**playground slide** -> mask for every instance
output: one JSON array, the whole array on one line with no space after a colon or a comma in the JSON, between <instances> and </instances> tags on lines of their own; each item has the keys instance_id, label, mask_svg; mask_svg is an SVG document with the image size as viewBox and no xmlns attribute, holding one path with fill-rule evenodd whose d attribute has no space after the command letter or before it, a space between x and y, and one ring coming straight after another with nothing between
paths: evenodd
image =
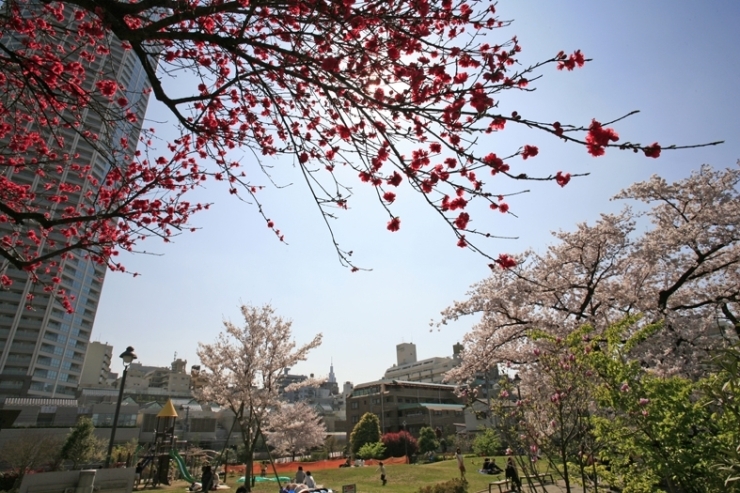
<instances>
[{"instance_id":1,"label":"playground slide","mask_svg":"<svg viewBox=\"0 0 740 493\"><path fill-rule=\"evenodd\" d=\"M190 483L197 482L189 473L186 467L184 460L174 448L170 450L170 456L176 463L181 475L182 479Z\"/></svg>"}]
</instances>

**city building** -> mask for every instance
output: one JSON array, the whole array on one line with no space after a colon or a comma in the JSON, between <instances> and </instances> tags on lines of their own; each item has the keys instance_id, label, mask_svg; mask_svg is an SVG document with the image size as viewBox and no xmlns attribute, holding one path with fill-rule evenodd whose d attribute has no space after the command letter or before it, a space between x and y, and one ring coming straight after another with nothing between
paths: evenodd
<instances>
[{"instance_id":1,"label":"city building","mask_svg":"<svg viewBox=\"0 0 740 493\"><path fill-rule=\"evenodd\" d=\"M405 429L416 437L422 427L440 428L445 435L455 432L456 425L464 422L464 403L455 393L456 386L436 383L416 382L383 379L378 381L356 385L347 399L346 407L347 423L347 438L348 442L352 430L365 413L373 413L379 417L382 433L396 432Z\"/></svg>"},{"instance_id":2,"label":"city building","mask_svg":"<svg viewBox=\"0 0 740 493\"><path fill-rule=\"evenodd\" d=\"M186 373L187 360L175 359L169 367L148 366L138 362L133 362L128 367L124 391L125 395L135 395L139 400L146 396L157 396L158 401L171 397L190 398L192 394L191 375ZM120 384L120 378L114 385L117 389Z\"/></svg>"},{"instance_id":3,"label":"city building","mask_svg":"<svg viewBox=\"0 0 740 493\"><path fill-rule=\"evenodd\" d=\"M89 344L86 353L79 382L79 387L110 387L108 380L110 376L110 366L112 358L113 350L112 346L95 341Z\"/></svg>"},{"instance_id":4,"label":"city building","mask_svg":"<svg viewBox=\"0 0 740 493\"><path fill-rule=\"evenodd\" d=\"M396 346L397 359L397 363L386 370L383 379L394 379L407 381L411 381L435 383L441 383L445 381L445 374L460 363L458 355L463 346L456 344L453 348L453 357L435 357L417 361L416 345L412 343L401 343Z\"/></svg>"},{"instance_id":5,"label":"city building","mask_svg":"<svg viewBox=\"0 0 740 493\"><path fill-rule=\"evenodd\" d=\"M7 276L14 283L0 290L0 397L20 397L73 398L80 383L107 266L89 258L82 253L59 260L58 287L64 289L72 304L73 313L68 313L56 296L45 290L43 285L32 282L27 272L15 268L6 260L0 262L0 274ZM137 123L108 121L105 114L89 110L78 128L60 126L54 130L63 142L51 135L51 129L42 127L39 132L48 134L48 146L61 155L75 156L75 164L90 168L91 175L99 183L104 181L113 159L105 150L109 143L119 143L123 135L128 136L128 150L134 154L147 104L147 96L142 95L148 83L142 66L132 51L123 49L119 43L109 43L110 55L99 57L93 62L80 59L90 75L81 86L86 90L93 90L97 77L115 80L125 88L131 111L137 116ZM65 205L89 206L88 192L94 197L98 185L76 173L67 173L64 179L70 190ZM29 187L29 192L43 195L45 183L31 166L21 171L5 165L1 171L16 184ZM25 225L10 221L0 222L0 236L18 233L24 238ZM48 238L60 245L68 241L60 232ZM81 134L86 132L99 136L97 147ZM50 247L50 242L41 242L37 250L42 254ZM19 39L2 39L6 46L21 43ZM54 212L59 205L49 202L49 212ZM65 59L72 63L74 54Z\"/></svg>"},{"instance_id":6,"label":"city building","mask_svg":"<svg viewBox=\"0 0 740 493\"><path fill-rule=\"evenodd\" d=\"M189 398L182 399L167 399L160 401L135 400L127 395L122 402L114 443L120 444L136 439L141 443L153 443L157 415L166 404L170 400L178 414L174 430L179 441L191 443L202 448L221 450L225 445L236 446L241 442L240 432L231 429L235 417L230 410L213 405L201 404ZM90 417L95 427L95 436L107 443L115 412L117 391L113 389L86 389L86 399L6 398L0 405L0 410L5 411L15 410L20 411L12 427L0 429L0 449L9 441L34 437L41 433L45 436L57 436L61 442L68 435L70 430L81 417ZM91 399L94 394L100 399Z\"/></svg>"}]
</instances>

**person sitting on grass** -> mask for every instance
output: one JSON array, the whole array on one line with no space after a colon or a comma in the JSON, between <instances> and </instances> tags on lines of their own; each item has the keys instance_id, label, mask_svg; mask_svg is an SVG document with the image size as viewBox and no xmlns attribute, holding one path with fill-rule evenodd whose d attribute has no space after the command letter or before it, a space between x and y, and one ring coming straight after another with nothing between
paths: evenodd
<instances>
[{"instance_id":1,"label":"person sitting on grass","mask_svg":"<svg viewBox=\"0 0 740 493\"><path fill-rule=\"evenodd\" d=\"M306 471L306 476L304 482L309 489L313 489L316 488L316 484L314 479L312 476L310 471Z\"/></svg>"},{"instance_id":2,"label":"person sitting on grass","mask_svg":"<svg viewBox=\"0 0 740 493\"><path fill-rule=\"evenodd\" d=\"M482 468L481 472L492 475L500 473L504 471L495 463L495 458L492 460L488 458L485 458Z\"/></svg>"}]
</instances>

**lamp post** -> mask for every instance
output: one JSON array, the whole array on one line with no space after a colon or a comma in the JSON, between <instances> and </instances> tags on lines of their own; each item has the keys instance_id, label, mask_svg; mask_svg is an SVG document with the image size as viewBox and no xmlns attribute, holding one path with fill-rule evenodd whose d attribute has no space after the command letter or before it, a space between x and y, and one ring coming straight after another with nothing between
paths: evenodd
<instances>
[{"instance_id":1,"label":"lamp post","mask_svg":"<svg viewBox=\"0 0 740 493\"><path fill-rule=\"evenodd\" d=\"M134 352L134 348L130 346L120 356L124 363L124 367L120 385L119 393L114 416L109 444L104 468L108 468L110 464L118 421L123 395L128 368L132 361L137 358Z\"/></svg>"},{"instance_id":2,"label":"lamp post","mask_svg":"<svg viewBox=\"0 0 740 493\"><path fill-rule=\"evenodd\" d=\"M405 453L406 463L408 463L409 462L407 446L408 444L408 431L406 427L407 424L405 420L403 421L402 422L402 426L403 424L405 434L404 435L404 443Z\"/></svg>"},{"instance_id":3,"label":"lamp post","mask_svg":"<svg viewBox=\"0 0 740 493\"><path fill-rule=\"evenodd\" d=\"M515 387L517 391L517 399L521 401L520 385L521 379L517 373L514 377L513 380Z\"/></svg>"}]
</instances>

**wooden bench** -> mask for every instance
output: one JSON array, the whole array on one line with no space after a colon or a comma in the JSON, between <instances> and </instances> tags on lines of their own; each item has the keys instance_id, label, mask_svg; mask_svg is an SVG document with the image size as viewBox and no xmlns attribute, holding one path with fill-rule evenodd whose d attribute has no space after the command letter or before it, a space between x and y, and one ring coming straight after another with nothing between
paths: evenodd
<instances>
[{"instance_id":1,"label":"wooden bench","mask_svg":"<svg viewBox=\"0 0 740 493\"><path fill-rule=\"evenodd\" d=\"M535 482L540 482L545 483L549 480L550 484L554 484L554 476L550 473L547 472L543 473L539 473L536 475L525 475L521 476L522 483L526 482L529 483L530 481Z\"/></svg>"},{"instance_id":2,"label":"wooden bench","mask_svg":"<svg viewBox=\"0 0 740 493\"><path fill-rule=\"evenodd\" d=\"M511 490L510 486L511 482L510 479L504 479L496 481L492 482L489 482L489 486L488 487L489 493L493 493L492 490L492 486L498 486L499 492L499 493L503 493L504 491L503 486L505 486L507 491Z\"/></svg>"}]
</instances>

